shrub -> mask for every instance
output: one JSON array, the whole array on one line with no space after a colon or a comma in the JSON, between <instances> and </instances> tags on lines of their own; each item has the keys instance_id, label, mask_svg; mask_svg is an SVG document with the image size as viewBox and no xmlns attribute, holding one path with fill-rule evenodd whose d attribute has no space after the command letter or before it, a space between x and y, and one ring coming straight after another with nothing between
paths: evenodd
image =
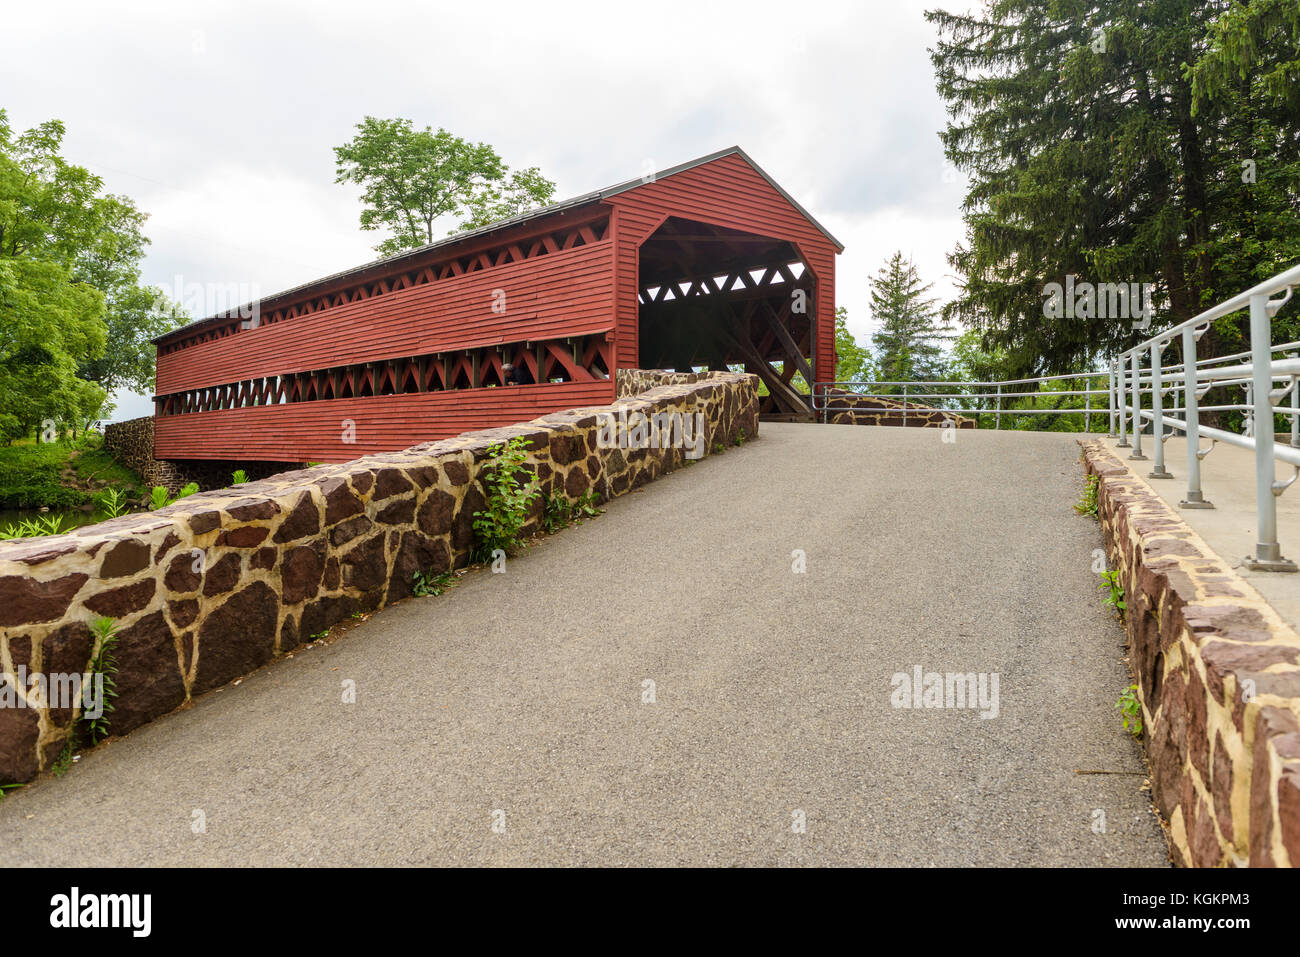
<instances>
[{"instance_id":1,"label":"shrub","mask_svg":"<svg viewBox=\"0 0 1300 957\"><path fill-rule=\"evenodd\" d=\"M529 508L540 494L535 471L523 466L527 453L525 440L520 436L506 442L492 445L480 472L480 482L485 491L486 507L474 513L475 544L472 555L476 561L486 562L491 560L494 552L499 549L509 555L519 544L519 534L527 520Z\"/></svg>"}]
</instances>

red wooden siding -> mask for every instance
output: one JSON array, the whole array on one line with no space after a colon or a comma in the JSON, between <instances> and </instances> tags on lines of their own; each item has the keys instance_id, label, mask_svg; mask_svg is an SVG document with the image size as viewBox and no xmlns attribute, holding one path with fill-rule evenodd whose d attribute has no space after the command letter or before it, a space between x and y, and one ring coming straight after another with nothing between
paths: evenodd
<instances>
[{"instance_id":1,"label":"red wooden siding","mask_svg":"<svg viewBox=\"0 0 1300 957\"><path fill-rule=\"evenodd\" d=\"M815 375L821 381L834 379L834 271L836 247L827 236L780 193L740 155L732 154L615 195L606 200L615 208L614 229L617 244L616 337L620 368L638 367L638 273L639 246L671 215L790 241L794 244L817 279L816 296L817 339Z\"/></svg>"},{"instance_id":2,"label":"red wooden siding","mask_svg":"<svg viewBox=\"0 0 1300 957\"><path fill-rule=\"evenodd\" d=\"M155 418L155 457L178 459L207 459L228 458L253 461L288 461L343 462L366 454L396 450L473 430L501 426L529 420L556 410L609 404L613 397L613 381L583 383L561 383L343 399L164 416ZM355 423L355 443L342 441L347 419Z\"/></svg>"},{"instance_id":3,"label":"red wooden siding","mask_svg":"<svg viewBox=\"0 0 1300 957\"><path fill-rule=\"evenodd\" d=\"M611 282L612 242L606 242L391 293L243 331L223 339L199 344L159 358L156 390L159 395L246 379L507 342L547 339L597 332L612 326L613 290ZM505 313L493 313L493 290L505 292Z\"/></svg>"}]
</instances>

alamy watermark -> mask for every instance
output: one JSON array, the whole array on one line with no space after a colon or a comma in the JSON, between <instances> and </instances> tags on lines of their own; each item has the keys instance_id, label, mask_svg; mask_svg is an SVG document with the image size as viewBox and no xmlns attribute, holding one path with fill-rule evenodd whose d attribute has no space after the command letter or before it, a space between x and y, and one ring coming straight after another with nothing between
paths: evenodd
<instances>
[{"instance_id":1,"label":"alamy watermark","mask_svg":"<svg viewBox=\"0 0 1300 957\"><path fill-rule=\"evenodd\" d=\"M0 674L0 708L17 709L44 706L57 709L73 709L81 705L83 717L94 721L104 715L104 676L100 673L28 673L26 665L19 665L12 676L8 674Z\"/></svg>"},{"instance_id":2,"label":"alamy watermark","mask_svg":"<svg viewBox=\"0 0 1300 957\"><path fill-rule=\"evenodd\" d=\"M260 288L257 284L236 282L222 283L186 282L184 276L177 274L171 284L162 284L157 287L163 302L169 301L181 307L189 316L202 317L222 315L239 318L243 329L257 328L260 324Z\"/></svg>"},{"instance_id":3,"label":"alamy watermark","mask_svg":"<svg viewBox=\"0 0 1300 957\"><path fill-rule=\"evenodd\" d=\"M1064 283L1050 282L1044 285L1042 294L1045 298L1042 315L1047 318L1104 318L1133 320L1133 329L1147 329L1154 314L1153 301L1154 283L1105 283L1077 282L1075 274L1067 274Z\"/></svg>"},{"instance_id":4,"label":"alamy watermark","mask_svg":"<svg viewBox=\"0 0 1300 957\"><path fill-rule=\"evenodd\" d=\"M947 673L926 671L918 663L910 672L898 672L891 677L891 706L901 709L965 709L978 710L981 719L991 719L999 716L999 673Z\"/></svg>"},{"instance_id":5,"label":"alamy watermark","mask_svg":"<svg viewBox=\"0 0 1300 957\"><path fill-rule=\"evenodd\" d=\"M602 412L598 414L597 446L602 449L684 448L686 459L700 459L705 453L705 413L658 412L647 415L638 411L628 412L627 408L620 408L618 413Z\"/></svg>"}]
</instances>

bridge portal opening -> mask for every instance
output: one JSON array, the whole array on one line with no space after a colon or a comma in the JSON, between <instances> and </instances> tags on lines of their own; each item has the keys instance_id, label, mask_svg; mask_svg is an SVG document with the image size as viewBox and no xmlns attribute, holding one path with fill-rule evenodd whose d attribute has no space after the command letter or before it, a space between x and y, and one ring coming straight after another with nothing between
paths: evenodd
<instances>
[{"instance_id":1,"label":"bridge portal opening","mask_svg":"<svg viewBox=\"0 0 1300 957\"><path fill-rule=\"evenodd\" d=\"M815 344L816 289L813 274L791 242L671 216L640 247L639 354L641 367L680 371L741 369L759 376L766 389L759 411L768 419L811 419L809 400Z\"/></svg>"}]
</instances>

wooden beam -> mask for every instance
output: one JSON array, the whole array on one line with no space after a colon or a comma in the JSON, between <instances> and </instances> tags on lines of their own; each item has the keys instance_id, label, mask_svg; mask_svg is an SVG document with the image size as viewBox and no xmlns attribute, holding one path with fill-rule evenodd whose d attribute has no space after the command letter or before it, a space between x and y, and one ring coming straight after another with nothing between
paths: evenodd
<instances>
[{"instance_id":1,"label":"wooden beam","mask_svg":"<svg viewBox=\"0 0 1300 957\"><path fill-rule=\"evenodd\" d=\"M811 388L814 381L813 373L808 360L804 357L778 314L768 300L762 300L759 305L760 310L773 330L778 340L789 355L794 361L796 367Z\"/></svg>"}]
</instances>

